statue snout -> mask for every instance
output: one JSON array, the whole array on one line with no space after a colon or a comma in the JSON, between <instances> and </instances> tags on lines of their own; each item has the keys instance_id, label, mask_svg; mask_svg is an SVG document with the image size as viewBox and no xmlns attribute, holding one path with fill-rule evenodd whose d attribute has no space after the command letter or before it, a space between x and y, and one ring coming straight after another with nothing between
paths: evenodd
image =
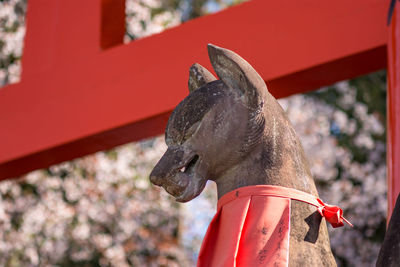
<instances>
[{"instance_id":1,"label":"statue snout","mask_svg":"<svg viewBox=\"0 0 400 267\"><path fill-rule=\"evenodd\" d=\"M179 170L179 166L182 161L184 153L182 149L178 148L168 148L167 150L151 172L150 177L150 181L154 184L159 186L163 186L163 184L176 175Z\"/></svg>"}]
</instances>

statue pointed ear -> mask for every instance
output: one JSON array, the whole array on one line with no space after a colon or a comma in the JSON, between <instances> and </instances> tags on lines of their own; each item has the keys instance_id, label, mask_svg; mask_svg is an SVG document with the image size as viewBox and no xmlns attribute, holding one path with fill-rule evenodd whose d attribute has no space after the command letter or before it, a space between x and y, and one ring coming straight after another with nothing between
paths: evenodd
<instances>
[{"instance_id":1,"label":"statue pointed ear","mask_svg":"<svg viewBox=\"0 0 400 267\"><path fill-rule=\"evenodd\" d=\"M211 74L208 70L197 63L195 63L190 67L189 74L189 80L188 82L189 92L191 92L199 88L205 84L213 81L216 80L216 79L213 74Z\"/></svg>"},{"instance_id":2,"label":"statue pointed ear","mask_svg":"<svg viewBox=\"0 0 400 267\"><path fill-rule=\"evenodd\" d=\"M231 89L237 92L241 96L243 97L244 102L249 108L256 109L262 105L265 94L268 92L264 81L248 62L232 51L210 44L208 44L208 53L213 67L219 78Z\"/></svg>"}]
</instances>

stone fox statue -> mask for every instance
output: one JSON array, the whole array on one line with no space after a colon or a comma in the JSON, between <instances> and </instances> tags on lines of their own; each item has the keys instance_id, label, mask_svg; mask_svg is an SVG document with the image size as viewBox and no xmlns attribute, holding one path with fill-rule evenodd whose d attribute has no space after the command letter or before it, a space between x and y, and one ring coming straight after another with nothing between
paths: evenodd
<instances>
[{"instance_id":1,"label":"stone fox statue","mask_svg":"<svg viewBox=\"0 0 400 267\"><path fill-rule=\"evenodd\" d=\"M343 217L338 207L326 205L320 200L300 142L285 113L274 97L270 94L263 80L249 63L233 52L213 45L208 45L208 52L213 67L219 79L215 78L210 72L198 64L191 66L189 74L189 94L172 112L165 133L165 138L168 148L150 175L151 182L162 187L180 202L186 202L200 195L208 179L217 183L218 199L218 211L210 225L199 255L198 266L336 266L330 247L326 223L321 223L322 217L336 217L331 222L333 226L341 226Z\"/></svg>"}]
</instances>

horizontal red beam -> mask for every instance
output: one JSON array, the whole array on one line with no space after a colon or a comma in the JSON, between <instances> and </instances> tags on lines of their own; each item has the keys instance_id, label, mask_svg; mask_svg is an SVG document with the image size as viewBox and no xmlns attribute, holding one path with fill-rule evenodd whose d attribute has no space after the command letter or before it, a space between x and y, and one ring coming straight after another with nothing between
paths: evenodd
<instances>
[{"instance_id":1,"label":"horizontal red beam","mask_svg":"<svg viewBox=\"0 0 400 267\"><path fill-rule=\"evenodd\" d=\"M218 13L194 20L160 34L101 51L101 44L108 43L96 32L102 32L100 19L90 19L101 13L101 8L92 8L87 4L77 7L74 0L53 1L49 0L39 0L28 3L28 28L25 51L29 53L24 60L22 82L0 89L0 179L14 177L39 168L132 141L162 133L169 113L188 92L187 87L188 69L192 63L198 62L211 70L207 55L206 44L211 43L234 50L250 62L266 81L275 96L280 97L313 89L338 81L381 69L386 67L385 49L387 34L385 22L388 2L379 0L347 0L327 1L303 0L275 1L253 0ZM54 7L35 9L33 5L41 1L66 3L62 9ZM34 22L34 14L45 14L49 20L42 30ZM63 12L62 17L72 23L72 27L50 22L59 17L50 12ZM32 35L30 30L52 44L50 48ZM59 37L64 34L72 37L75 30L86 39ZM62 25L63 31L45 28ZM92 35L85 35L83 31L94 31ZM101 0L87 0L93 4Z\"/></svg>"}]
</instances>

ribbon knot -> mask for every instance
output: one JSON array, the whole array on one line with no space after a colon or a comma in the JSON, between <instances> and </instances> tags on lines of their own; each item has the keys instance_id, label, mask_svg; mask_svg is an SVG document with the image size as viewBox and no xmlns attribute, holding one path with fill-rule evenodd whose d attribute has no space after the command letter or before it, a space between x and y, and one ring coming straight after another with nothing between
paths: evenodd
<instances>
[{"instance_id":1,"label":"ribbon knot","mask_svg":"<svg viewBox=\"0 0 400 267\"><path fill-rule=\"evenodd\" d=\"M316 200L321 204L321 206L317 208L319 213L331 224L333 228L336 228L341 227L344 225L343 221L350 225L352 228L353 226L348 220L343 217L343 210L337 206L325 204L319 199Z\"/></svg>"}]
</instances>

